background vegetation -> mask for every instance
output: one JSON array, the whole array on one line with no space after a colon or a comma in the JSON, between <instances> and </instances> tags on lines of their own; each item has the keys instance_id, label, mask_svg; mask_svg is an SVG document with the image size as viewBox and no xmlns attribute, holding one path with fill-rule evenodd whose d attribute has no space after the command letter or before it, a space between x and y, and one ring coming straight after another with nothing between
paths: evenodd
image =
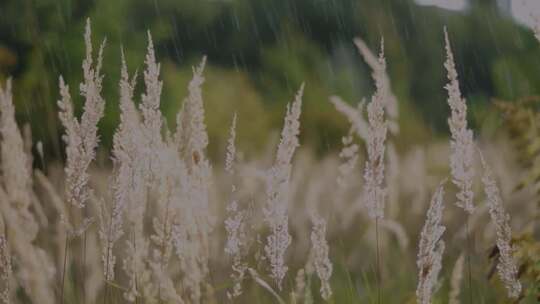
<instances>
[{"instance_id":1,"label":"background vegetation","mask_svg":"<svg viewBox=\"0 0 540 304\"><path fill-rule=\"evenodd\" d=\"M330 95L337 94L354 104L373 92L369 69L356 52L352 43L353 36L361 36L375 50L381 37L385 38L387 59L394 90L400 103L402 133L398 141L402 143L418 143L447 129L446 120L448 109L444 101L443 41L442 28L448 26L454 49L463 92L471 106L470 117L474 127L493 123L486 108L492 97L507 99L536 94L540 91L540 50L529 30L518 24L493 1L473 0L466 11L449 11L434 7L418 6L411 0L342 0L338 1L306 0L284 1L265 0L203 1L179 0L105 0L83 1L57 0L8 0L0 2L0 78L13 74L19 122L31 122L35 140L41 140L51 159L62 155L59 125L56 110L58 75L63 74L73 88L83 76L79 64L85 52L80 41L85 19L91 16L96 37L107 37L104 92L107 103L106 115L99 125L105 148L112 144L112 132L118 122L118 91L120 49L124 47L130 70L142 71L147 29L152 32L158 55L163 66L164 92L162 109L171 124L186 92L185 84L191 75L191 66L205 54L209 57L205 102L209 109L208 118L211 156L222 151L225 143L223 125L236 109L241 117L257 117L244 122L250 125L240 131L245 139L240 145L247 151L263 149L265 135L279 127L285 103L302 81L307 83L303 121L302 142L314 146L319 153L339 149L339 139L348 126L327 100ZM136 95L143 89L137 86Z\"/></svg>"}]
</instances>

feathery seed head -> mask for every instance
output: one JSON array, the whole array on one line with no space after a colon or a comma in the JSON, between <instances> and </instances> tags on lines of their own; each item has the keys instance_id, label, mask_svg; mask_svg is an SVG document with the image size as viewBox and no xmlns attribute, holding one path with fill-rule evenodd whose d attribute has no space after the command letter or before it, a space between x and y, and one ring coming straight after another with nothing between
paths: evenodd
<instances>
[{"instance_id":1,"label":"feathery seed head","mask_svg":"<svg viewBox=\"0 0 540 304\"><path fill-rule=\"evenodd\" d=\"M510 215L505 211L498 186L492 175L491 169L480 152L480 157L484 172L482 179L489 209L489 213L496 230L496 242L499 253L497 268L500 277L506 287L509 298L517 298L521 295L522 287L518 278L518 269L513 256L514 249L511 244L512 238L512 234L510 224Z\"/></svg>"},{"instance_id":2,"label":"feathery seed head","mask_svg":"<svg viewBox=\"0 0 540 304\"><path fill-rule=\"evenodd\" d=\"M332 294L332 290L330 284L330 280L333 270L333 266L329 258L329 247L326 238L326 220L319 215L313 210L311 213L312 228L311 237L311 245L312 243L311 251L313 255L313 263L318 276L321 282L321 286L320 290L322 298L326 300L329 300Z\"/></svg>"},{"instance_id":3,"label":"feathery seed head","mask_svg":"<svg viewBox=\"0 0 540 304\"><path fill-rule=\"evenodd\" d=\"M444 87L448 92L448 101L451 111L451 116L448 120L452 138L450 142L451 148L450 165L451 167L452 181L459 189L456 205L470 214L474 211L474 207L473 202L474 194L472 190L472 182L474 175L474 153L473 132L467 127L467 107L465 99L462 98L459 86L458 77L450 44L447 31L445 27L444 32L445 38L447 59L444 65L447 71L449 83Z\"/></svg>"},{"instance_id":4,"label":"feathery seed head","mask_svg":"<svg viewBox=\"0 0 540 304\"><path fill-rule=\"evenodd\" d=\"M367 150L368 158L365 165L364 172L365 188L364 201L368 209L369 216L374 219L380 219L384 217L384 207L386 195L386 191L383 187L384 179L384 166L385 144L387 133L387 121L385 117L384 104L385 106L387 93L385 87L385 83L383 78L385 66L384 54L382 52L385 45L381 41L381 51L378 61L379 62L378 69L374 74L376 86L376 91L367 107L369 128L368 126Z\"/></svg>"},{"instance_id":5,"label":"feathery seed head","mask_svg":"<svg viewBox=\"0 0 540 304\"><path fill-rule=\"evenodd\" d=\"M282 281L285 276L288 269L285 263L285 253L292 241L291 235L288 230L288 215L287 210L289 202L289 188L292 158L296 149L299 145L298 137L300 130L300 124L299 120L301 112L302 97L304 85L303 83L296 95L292 105L288 105L284 123L274 165L268 172L266 178L266 188L267 200L265 208L263 210L264 219L271 231L264 249L267 257L270 263L271 272L271 276L281 291Z\"/></svg>"},{"instance_id":6,"label":"feathery seed head","mask_svg":"<svg viewBox=\"0 0 540 304\"><path fill-rule=\"evenodd\" d=\"M426 216L426 220L420 235L420 240L418 248L417 266L419 271L418 276L418 283L416 292L418 304L430 304L433 291L438 279L438 275L442 267L442 257L444 252L445 246L442 236L446 228L441 224L444 207L443 197L444 195L444 190L443 186L446 181L442 181L433 196Z\"/></svg>"}]
</instances>

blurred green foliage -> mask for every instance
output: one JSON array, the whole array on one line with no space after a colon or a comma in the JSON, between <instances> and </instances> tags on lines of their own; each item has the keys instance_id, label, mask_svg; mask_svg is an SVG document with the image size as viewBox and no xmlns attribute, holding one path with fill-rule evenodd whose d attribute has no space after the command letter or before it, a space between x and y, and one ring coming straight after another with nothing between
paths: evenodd
<instances>
[{"instance_id":1,"label":"blurred green foliage","mask_svg":"<svg viewBox=\"0 0 540 304\"><path fill-rule=\"evenodd\" d=\"M206 54L210 60L204 92L212 155L217 156L223 149L228 125L234 111L239 113L240 146L247 152L263 148L270 133L281 125L286 102L290 101L301 82L306 83L302 132L302 142L313 146L321 153L338 148L341 136L347 132L348 124L330 105L327 98L334 93L353 103L372 93L371 72L354 49L351 38L359 35L376 51L381 36L385 38L387 60L393 88L400 102L402 132L397 142L417 143L446 130L445 74L442 29L448 27L456 57L463 93L472 104L473 125L482 125L484 117L482 108L494 97L508 99L540 93L540 58L537 43L530 31L517 24L492 1L473 0L467 11L455 12L417 5L411 0L296 0L292 1L258 0L101 0L85 1L63 0L5 0L0 2L0 79L10 75L14 77L19 122L31 122L35 140L41 140L51 156L61 157L61 129L57 120L58 77L61 73L71 86L74 97L80 80L84 45L82 37L85 18L92 18L94 45L106 36L104 95L107 101L106 115L100 126L104 146L109 147L118 118L118 88L120 49L124 47L130 71L142 73L147 40L147 30L151 31L162 67L165 84L162 105L170 126L174 127L174 116L184 98L192 67ZM139 96L144 88L140 83L137 90Z\"/></svg>"}]
</instances>

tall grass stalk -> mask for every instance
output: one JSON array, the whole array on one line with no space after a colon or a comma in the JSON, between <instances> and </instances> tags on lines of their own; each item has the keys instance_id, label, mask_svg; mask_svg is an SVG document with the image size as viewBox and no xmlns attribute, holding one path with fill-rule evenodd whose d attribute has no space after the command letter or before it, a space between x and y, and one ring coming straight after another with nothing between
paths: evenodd
<instances>
[{"instance_id":1,"label":"tall grass stalk","mask_svg":"<svg viewBox=\"0 0 540 304\"><path fill-rule=\"evenodd\" d=\"M467 117L467 106L466 101L462 96L459 85L458 76L447 30L445 26L444 31L446 58L444 66L447 71L448 82L445 87L448 93L448 101L451 111L451 115L448 119L448 123L451 131L451 139L450 144L451 148L450 163L452 182L456 185L458 189L456 205L461 208L466 212L467 216L465 220L467 244L468 248L467 253L467 261L469 288L469 298L471 304L473 299L471 261L472 247L470 233L468 223L470 216L474 211L475 207L473 203L474 193L472 190L472 181L475 175L474 166L474 151L473 134L472 130L468 128Z\"/></svg>"},{"instance_id":2,"label":"tall grass stalk","mask_svg":"<svg viewBox=\"0 0 540 304\"><path fill-rule=\"evenodd\" d=\"M388 128L388 122L386 117L385 108L388 102L389 91L388 87L388 83L385 79L386 69L386 63L384 55L384 40L381 39L380 53L376 64L373 68L373 77L375 82L376 90L367 107L368 121L367 143L366 144L368 157L365 163L364 172L365 189L364 202L367 207L369 217L375 220L376 246L377 303L381 303L382 299L381 290L381 262L379 226L379 220L384 218L385 201L387 193L384 187L384 179L386 140Z\"/></svg>"}]
</instances>

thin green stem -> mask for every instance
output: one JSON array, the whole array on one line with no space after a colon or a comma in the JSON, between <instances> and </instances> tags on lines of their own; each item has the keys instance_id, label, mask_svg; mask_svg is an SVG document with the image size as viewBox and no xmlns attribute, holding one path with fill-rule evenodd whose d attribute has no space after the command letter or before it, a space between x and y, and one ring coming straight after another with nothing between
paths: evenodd
<instances>
[{"instance_id":1,"label":"thin green stem","mask_svg":"<svg viewBox=\"0 0 540 304\"><path fill-rule=\"evenodd\" d=\"M382 280L381 276L380 259L380 255L379 234L379 220L377 217L375 220L376 244L376 270L377 290L377 304L381 304L381 286Z\"/></svg>"},{"instance_id":2,"label":"thin green stem","mask_svg":"<svg viewBox=\"0 0 540 304\"><path fill-rule=\"evenodd\" d=\"M110 214L110 218L108 230L108 234L107 245L106 250L107 250L105 270L105 280L108 281L109 279L110 256L111 252L112 245L111 244L111 240L112 230L111 232L112 226L113 216L113 212L111 209ZM104 300L104 304L108 302L109 293L110 289L107 283L106 287Z\"/></svg>"},{"instance_id":3,"label":"thin green stem","mask_svg":"<svg viewBox=\"0 0 540 304\"><path fill-rule=\"evenodd\" d=\"M473 298L472 279L472 275L471 258L472 250L471 235L470 237L471 232L469 228L469 215L466 220L466 234L468 250L467 251L467 264L469 295L469 304L473 304Z\"/></svg>"},{"instance_id":4,"label":"thin green stem","mask_svg":"<svg viewBox=\"0 0 540 304\"><path fill-rule=\"evenodd\" d=\"M87 235L87 231L85 230L83 235L82 262L82 266L81 264L82 270L82 303L85 304L86 302L86 292L85 288L86 276L86 255Z\"/></svg>"},{"instance_id":5,"label":"thin green stem","mask_svg":"<svg viewBox=\"0 0 540 304\"><path fill-rule=\"evenodd\" d=\"M65 279L67 263L68 249L69 237L67 233L66 234L66 238L65 242L64 255L63 267L61 281L61 304L64 304L64 295L65 283Z\"/></svg>"},{"instance_id":6,"label":"thin green stem","mask_svg":"<svg viewBox=\"0 0 540 304\"><path fill-rule=\"evenodd\" d=\"M134 266L133 267L133 273L134 277L135 289L136 290L138 291L137 272L134 270L138 269L136 267L136 258L134 258L133 261ZM134 226L132 223L131 227L132 235L132 240L134 248L134 252L136 253L137 252L137 248L135 232ZM135 304L138 304L138 295L136 295L135 300ZM136 255L137 254L133 255L136 256Z\"/></svg>"}]
</instances>

